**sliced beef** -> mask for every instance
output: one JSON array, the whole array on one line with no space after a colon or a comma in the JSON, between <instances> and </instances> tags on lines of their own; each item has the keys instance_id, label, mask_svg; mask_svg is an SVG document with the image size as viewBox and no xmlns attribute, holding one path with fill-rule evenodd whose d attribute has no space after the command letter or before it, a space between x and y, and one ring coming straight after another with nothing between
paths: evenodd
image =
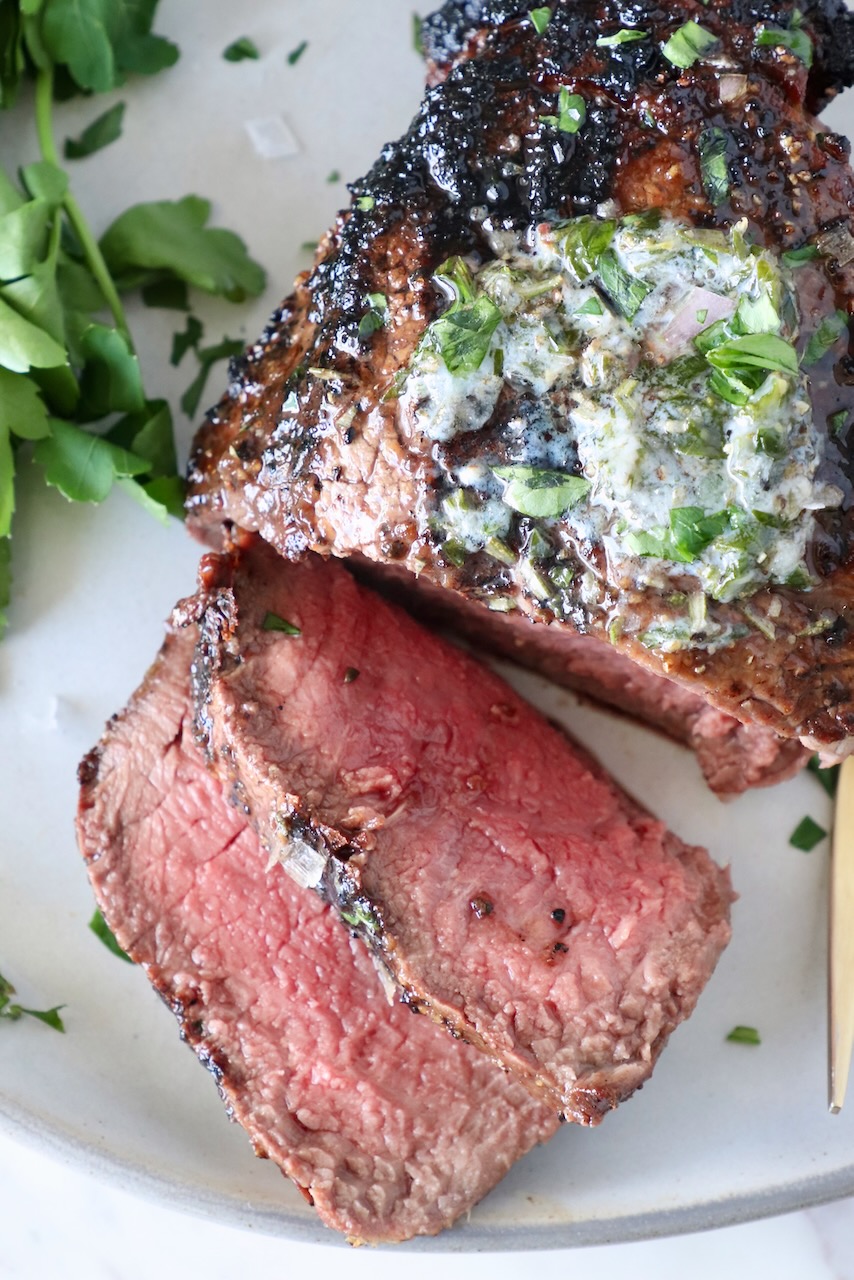
<instances>
[{"instance_id":1,"label":"sliced beef","mask_svg":"<svg viewBox=\"0 0 854 1280\"><path fill-rule=\"evenodd\" d=\"M461 565L443 553L434 532L446 491L434 441L411 433L399 409L396 392L426 326L448 305L432 276L451 254L489 261L503 233L521 234L539 222L596 213L604 204L618 216L658 208L693 225L727 227L744 217L749 236L776 253L809 243L823 245L820 259L799 273L804 341L838 310L849 312L854 278L850 247L854 188L845 141L820 126L812 114L854 77L854 18L838 0L798 6L791 0L688 0L662 7L653 0L557 0L545 31L535 32L526 6L490 0L451 0L427 25L432 84L408 133L385 148L373 169L353 186L354 202L322 244L314 270L304 275L259 342L232 366L229 390L197 435L190 468L190 525L209 538L224 519L261 534L288 557L310 550L400 567L483 605L508 590L501 562L481 555ZM845 753L854 722L850 501L823 524L812 549L816 587L775 586L738 606L718 609L732 639L715 649L643 643L646 604L638 601L638 628L611 634L607 572L577 575L559 609L527 588L517 588L515 606L542 625L594 635L653 672L668 677L726 715L823 749ZM849 445L827 423L850 422L854 399L851 357L834 348L809 372L817 426L834 459L833 481L850 496L852 475ZM718 40L713 56L679 68L660 48L689 19ZM555 137L543 131L563 87L586 102L584 128ZM726 138L727 199L713 205L702 177L710 139ZM643 40L601 48L596 40L627 25L648 34ZM384 324L377 325L368 300L379 293L388 303ZM788 47L796 38L814 50L811 66ZM775 29L799 33L776 45L765 37ZM505 389L507 412L521 404L518 394ZM744 93L721 82L743 77Z\"/></svg>"},{"instance_id":2,"label":"sliced beef","mask_svg":"<svg viewBox=\"0 0 854 1280\"><path fill-rule=\"evenodd\" d=\"M456 592L445 591L392 566L377 567L360 557L355 563L360 576L425 619L453 630L480 648L542 673L554 682L626 714L692 749L709 787L723 798L731 798L751 788L776 784L796 774L807 764L811 754L797 740L784 738L759 725L745 724L713 707L686 687L651 672L592 635L583 635L565 628L540 626L521 614L507 615L494 612Z\"/></svg>"},{"instance_id":3,"label":"sliced beef","mask_svg":"<svg viewBox=\"0 0 854 1280\"><path fill-rule=\"evenodd\" d=\"M189 630L170 638L138 692L83 763L78 832L99 906L118 939L179 1019L182 1034L214 1076L229 1111L246 1129L258 1154L273 1158L314 1204L325 1222L357 1241L392 1241L438 1232L472 1207L531 1146L552 1136L558 1120L485 1058L398 1003L390 1006L368 955L317 896L299 889L282 874L268 874L257 837L206 767L193 739L188 676L195 635Z\"/></svg>"},{"instance_id":4,"label":"sliced beef","mask_svg":"<svg viewBox=\"0 0 854 1280\"><path fill-rule=\"evenodd\" d=\"M618 789L593 762L492 673L356 582L341 566L312 556L292 565L257 539L241 553L205 562L203 591L189 612L201 619L201 639L194 668L197 717L213 765L232 786L234 802L247 810L270 854L303 883L319 889L363 937L411 1003L491 1054L570 1119L592 1124L645 1081L672 1029L690 1013L729 936L730 881L703 850L686 846Z\"/></svg>"}]
</instances>

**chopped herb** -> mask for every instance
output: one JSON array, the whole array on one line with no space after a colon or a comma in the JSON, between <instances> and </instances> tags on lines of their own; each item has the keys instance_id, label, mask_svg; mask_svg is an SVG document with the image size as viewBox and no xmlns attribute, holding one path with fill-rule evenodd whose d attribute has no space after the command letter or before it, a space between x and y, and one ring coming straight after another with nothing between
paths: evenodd
<instances>
[{"instance_id":1,"label":"chopped herb","mask_svg":"<svg viewBox=\"0 0 854 1280\"><path fill-rule=\"evenodd\" d=\"M161 280L157 280L148 285L144 285L141 290L142 301L146 306L183 311L189 311L189 295L186 281L168 278Z\"/></svg>"},{"instance_id":2,"label":"chopped herb","mask_svg":"<svg viewBox=\"0 0 854 1280\"><path fill-rule=\"evenodd\" d=\"M360 338L367 338L386 324L389 316L387 298L381 293L372 293L365 297L365 304L368 308L359 323L358 334Z\"/></svg>"},{"instance_id":3,"label":"chopped herb","mask_svg":"<svg viewBox=\"0 0 854 1280\"><path fill-rule=\"evenodd\" d=\"M542 34L547 28L552 17L552 9L549 7L540 7L529 11L529 17L537 33Z\"/></svg>"},{"instance_id":4,"label":"chopped herb","mask_svg":"<svg viewBox=\"0 0 854 1280\"><path fill-rule=\"evenodd\" d=\"M557 238L565 259L579 283L584 283L596 271L602 254L609 248L616 230L616 222L612 220L602 220L586 215L570 221L558 230Z\"/></svg>"},{"instance_id":5,"label":"chopped herb","mask_svg":"<svg viewBox=\"0 0 854 1280\"><path fill-rule=\"evenodd\" d=\"M663 56L673 65L681 69L688 69L706 52L714 45L718 43L718 38L694 21L688 21L676 31L662 47Z\"/></svg>"},{"instance_id":6,"label":"chopped herb","mask_svg":"<svg viewBox=\"0 0 854 1280\"><path fill-rule=\"evenodd\" d=\"M813 42L807 33L801 29L798 11L794 12L791 28L781 28L767 25L755 36L755 44L759 46L781 48L788 50L803 62L808 69L813 65Z\"/></svg>"},{"instance_id":7,"label":"chopped herb","mask_svg":"<svg viewBox=\"0 0 854 1280\"><path fill-rule=\"evenodd\" d=\"M572 94L567 88L561 87L559 94L557 115L544 115L540 117L541 121L554 127L560 131L569 134L576 134L586 120L586 105L584 100L579 94Z\"/></svg>"},{"instance_id":8,"label":"chopped herb","mask_svg":"<svg viewBox=\"0 0 854 1280\"><path fill-rule=\"evenodd\" d=\"M181 362L185 354L191 349L198 350L198 345L203 336L204 331L202 324L195 315L188 315L186 324L185 331L173 334L172 350L170 359L170 363L177 367Z\"/></svg>"},{"instance_id":9,"label":"chopped herb","mask_svg":"<svg viewBox=\"0 0 854 1280\"><path fill-rule=\"evenodd\" d=\"M258 48L249 37L242 36L227 46L222 55L225 61L234 63L244 60L258 60L260 56Z\"/></svg>"},{"instance_id":10,"label":"chopped herb","mask_svg":"<svg viewBox=\"0 0 854 1280\"><path fill-rule=\"evenodd\" d=\"M262 629L266 631L272 631L282 633L292 637L298 637L302 634L300 628L272 612L268 611L265 615L262 625Z\"/></svg>"},{"instance_id":11,"label":"chopped herb","mask_svg":"<svg viewBox=\"0 0 854 1280\"><path fill-rule=\"evenodd\" d=\"M789 839L790 846L804 852L810 852L827 836L827 832L809 816L805 816L792 833Z\"/></svg>"},{"instance_id":12,"label":"chopped herb","mask_svg":"<svg viewBox=\"0 0 854 1280\"><path fill-rule=\"evenodd\" d=\"M802 358L802 364L806 367L813 365L823 358L836 344L843 336L848 334L848 314L842 310L838 310L831 315L823 318L818 329L810 338Z\"/></svg>"},{"instance_id":13,"label":"chopped herb","mask_svg":"<svg viewBox=\"0 0 854 1280\"><path fill-rule=\"evenodd\" d=\"M602 305L598 297L593 296L584 303L584 304L577 308L574 314L579 315L589 315L600 316L604 314Z\"/></svg>"},{"instance_id":14,"label":"chopped herb","mask_svg":"<svg viewBox=\"0 0 854 1280\"><path fill-rule=\"evenodd\" d=\"M352 683L359 678L360 673L359 669L353 667L349 667L345 670L344 677L344 683L348 684Z\"/></svg>"},{"instance_id":15,"label":"chopped herb","mask_svg":"<svg viewBox=\"0 0 854 1280\"><path fill-rule=\"evenodd\" d=\"M449 372L472 373L479 369L489 349L493 335L502 319L501 312L486 294L476 294L470 269L462 258L457 257L449 260L439 268L435 278L453 293L454 301L445 313L430 325L425 336L425 344L435 349L442 358Z\"/></svg>"},{"instance_id":16,"label":"chopped herb","mask_svg":"<svg viewBox=\"0 0 854 1280\"><path fill-rule=\"evenodd\" d=\"M698 324L704 325L706 321L708 314L708 309L701 309L696 312L696 320Z\"/></svg>"},{"instance_id":17,"label":"chopped herb","mask_svg":"<svg viewBox=\"0 0 854 1280\"><path fill-rule=\"evenodd\" d=\"M612 250L608 249L599 257L598 272L603 288L618 311L628 319L633 319L645 299L652 290L653 286L625 270Z\"/></svg>"},{"instance_id":18,"label":"chopped herb","mask_svg":"<svg viewBox=\"0 0 854 1280\"><path fill-rule=\"evenodd\" d=\"M10 982L0 975L0 1018L16 1021L25 1015L39 1020L59 1032L64 1032L65 1028L60 1015L60 1011L64 1006L58 1006L46 1011L35 1010L11 1002L11 998L15 993L15 989Z\"/></svg>"},{"instance_id":19,"label":"chopped herb","mask_svg":"<svg viewBox=\"0 0 854 1280\"><path fill-rule=\"evenodd\" d=\"M819 250L817 245L813 244L806 244L796 249L787 251L782 254L782 260L785 265L791 268L796 268L808 262L813 260L819 256Z\"/></svg>"},{"instance_id":20,"label":"chopped herb","mask_svg":"<svg viewBox=\"0 0 854 1280\"><path fill-rule=\"evenodd\" d=\"M698 150L700 162L701 178L705 192L711 204L716 207L723 203L728 198L730 187L729 173L726 155L728 136L723 129L714 126L704 130L700 135L698 141Z\"/></svg>"},{"instance_id":21,"label":"chopped herb","mask_svg":"<svg viewBox=\"0 0 854 1280\"><path fill-rule=\"evenodd\" d=\"M797 353L791 344L773 334L750 334L725 340L705 353L707 361L717 369L725 371L733 370L737 373L742 370L757 369L779 372L794 378L798 372Z\"/></svg>"},{"instance_id":22,"label":"chopped herb","mask_svg":"<svg viewBox=\"0 0 854 1280\"><path fill-rule=\"evenodd\" d=\"M832 434L837 437L841 435L846 425L849 415L847 410L843 409L832 414L828 420Z\"/></svg>"},{"instance_id":23,"label":"chopped herb","mask_svg":"<svg viewBox=\"0 0 854 1280\"><path fill-rule=\"evenodd\" d=\"M100 910L96 909L89 923L88 927L110 952L130 964L134 963L121 947L106 922Z\"/></svg>"},{"instance_id":24,"label":"chopped herb","mask_svg":"<svg viewBox=\"0 0 854 1280\"><path fill-rule=\"evenodd\" d=\"M86 127L77 139L65 139L64 154L66 159L78 159L90 156L115 141L121 136L125 106L125 102L119 102L95 119L90 125Z\"/></svg>"},{"instance_id":25,"label":"chopped herb","mask_svg":"<svg viewBox=\"0 0 854 1280\"><path fill-rule=\"evenodd\" d=\"M293 66L298 62L308 48L308 40L303 40L300 44L293 49L287 56L287 61L288 65Z\"/></svg>"},{"instance_id":26,"label":"chopped herb","mask_svg":"<svg viewBox=\"0 0 854 1280\"><path fill-rule=\"evenodd\" d=\"M339 170L335 169L328 174L326 181L330 184L335 184L341 181L341 174Z\"/></svg>"},{"instance_id":27,"label":"chopped herb","mask_svg":"<svg viewBox=\"0 0 854 1280\"><path fill-rule=\"evenodd\" d=\"M415 52L421 57L425 57L425 50L423 36L423 19L417 12L413 12L412 17L412 45Z\"/></svg>"},{"instance_id":28,"label":"chopped herb","mask_svg":"<svg viewBox=\"0 0 854 1280\"><path fill-rule=\"evenodd\" d=\"M300 247L302 251L314 253L317 250L319 243L318 241L303 241Z\"/></svg>"},{"instance_id":29,"label":"chopped herb","mask_svg":"<svg viewBox=\"0 0 854 1280\"><path fill-rule=\"evenodd\" d=\"M583 498L590 488L590 482L585 478L563 472L520 465L493 468L493 473L506 484L502 500L514 510L524 515L536 518L557 518Z\"/></svg>"},{"instance_id":30,"label":"chopped herb","mask_svg":"<svg viewBox=\"0 0 854 1280\"><path fill-rule=\"evenodd\" d=\"M638 41L647 38L648 32L635 29L623 28L612 35L599 37L596 41L596 46L605 48L618 46L623 44Z\"/></svg>"},{"instance_id":31,"label":"chopped herb","mask_svg":"<svg viewBox=\"0 0 854 1280\"><path fill-rule=\"evenodd\" d=\"M808 763L807 768L817 779L825 791L831 798L835 796L838 784L839 770L839 765L825 767L821 765L819 755L814 755Z\"/></svg>"},{"instance_id":32,"label":"chopped herb","mask_svg":"<svg viewBox=\"0 0 854 1280\"><path fill-rule=\"evenodd\" d=\"M180 405L187 417L193 417L197 412L211 368L219 361L236 357L243 353L244 345L240 340L235 340L225 337L222 341L207 348L197 349L196 353L201 367L196 377L181 397Z\"/></svg>"},{"instance_id":33,"label":"chopped herb","mask_svg":"<svg viewBox=\"0 0 854 1280\"><path fill-rule=\"evenodd\" d=\"M365 212L371 211L375 206L376 202L374 197L367 195L365 196L357 197L355 204L359 210Z\"/></svg>"},{"instance_id":34,"label":"chopped herb","mask_svg":"<svg viewBox=\"0 0 854 1280\"><path fill-rule=\"evenodd\" d=\"M728 511L706 514L701 507L681 507L671 509L668 528L626 534L626 543L636 555L664 559L679 563L691 563L722 533L729 527L731 517Z\"/></svg>"},{"instance_id":35,"label":"chopped herb","mask_svg":"<svg viewBox=\"0 0 854 1280\"><path fill-rule=\"evenodd\" d=\"M756 1046L761 1044L760 1036L757 1029L750 1026L736 1025L725 1038L729 1042L752 1045Z\"/></svg>"}]
</instances>

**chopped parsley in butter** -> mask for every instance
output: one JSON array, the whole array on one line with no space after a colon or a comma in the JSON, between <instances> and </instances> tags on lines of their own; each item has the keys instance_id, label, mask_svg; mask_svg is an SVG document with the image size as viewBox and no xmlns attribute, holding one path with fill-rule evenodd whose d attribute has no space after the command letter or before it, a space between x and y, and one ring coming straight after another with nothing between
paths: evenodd
<instances>
[{"instance_id":1,"label":"chopped parsley in butter","mask_svg":"<svg viewBox=\"0 0 854 1280\"><path fill-rule=\"evenodd\" d=\"M402 429L434 444L440 467L445 445L488 424L506 387L513 393L511 419L503 428L503 455L492 459L488 450L447 479L455 488L433 522L462 557L496 545L505 564L512 521L520 514L536 518L555 541L596 548L607 560L609 581L625 589L672 590L672 579L696 579L692 594L723 602L739 600L770 584L810 585L806 549L815 531L815 512L841 505L842 491L820 478L824 443L813 422L807 383L796 353L799 319L790 272L775 254L747 244L742 223L728 231L697 228L656 213L613 219L589 216L531 229L482 267L458 258L444 265L437 277L451 305L427 328L400 389ZM674 647L716 630L695 601ZM848 331L843 323L827 325L812 347L823 350ZM520 583L529 591L532 557L519 551Z\"/></svg>"}]
</instances>

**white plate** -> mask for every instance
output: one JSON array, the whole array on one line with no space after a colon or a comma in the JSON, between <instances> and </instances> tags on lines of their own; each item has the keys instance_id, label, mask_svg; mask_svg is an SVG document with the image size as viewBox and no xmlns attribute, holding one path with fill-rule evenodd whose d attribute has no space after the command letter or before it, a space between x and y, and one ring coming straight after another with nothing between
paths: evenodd
<instances>
[{"instance_id":1,"label":"white plate","mask_svg":"<svg viewBox=\"0 0 854 1280\"><path fill-rule=\"evenodd\" d=\"M177 524L164 530L119 494L100 509L73 507L25 474L15 531L16 595L9 637L0 648L0 971L17 983L22 1001L38 1008L65 1001L66 1037L33 1022L0 1025L0 1112L12 1130L119 1183L217 1218L300 1239L331 1240L301 1198L269 1163L255 1160L241 1130L227 1124L212 1082L178 1040L174 1023L137 971L111 957L86 928L93 902L72 833L76 761L98 738L106 716L123 705L159 646L163 620L176 598L192 589L198 551ZM691 756L637 728L584 707L534 678L516 675L513 683L593 746L621 781L690 840L705 843L721 862L730 861L741 898L734 910L735 937L693 1019L676 1033L649 1086L595 1131L564 1128L549 1146L532 1154L455 1231L416 1247L431 1249L526 1248L633 1239L733 1222L854 1192L854 1111L830 1118L825 1105L825 912L828 842L807 856L788 846L790 832L806 812L827 826L829 803L812 776L723 806L706 791ZM306 258L297 247L327 227L345 190L325 180L334 168L353 179L369 167L381 144L404 129L421 96L421 67L410 47L410 0L343 0L258 0L235 19L229 0L207 0L201 24L197 5L163 0L158 28L178 40L184 55L175 70L129 88L125 138L72 170L84 203L99 228L132 201L197 192L214 197L217 221L240 230L271 274L267 296L251 308L198 302L211 341L225 334L253 337ZM194 371L168 367L171 336L180 315L134 311L150 388L177 398ZM283 117L301 148L295 156L264 160L251 148L244 122ZM220 51L242 33L253 37L264 54L260 62L224 63ZM102 107L80 101L62 109L57 132L75 134ZM758 1049L725 1042L735 1023L755 1024L763 1037ZM293 68L284 56L304 38L310 47Z\"/></svg>"}]
</instances>

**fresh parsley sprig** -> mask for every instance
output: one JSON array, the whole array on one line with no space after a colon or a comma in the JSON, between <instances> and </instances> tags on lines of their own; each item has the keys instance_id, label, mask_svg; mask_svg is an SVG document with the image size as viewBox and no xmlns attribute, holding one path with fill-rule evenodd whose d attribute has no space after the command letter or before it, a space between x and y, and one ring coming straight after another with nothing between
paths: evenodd
<instances>
[{"instance_id":1,"label":"fresh parsley sprig","mask_svg":"<svg viewBox=\"0 0 854 1280\"><path fill-rule=\"evenodd\" d=\"M25 1015L42 1022L61 1033L66 1029L60 1016L60 1010L65 1006L57 1006L48 1010L34 1010L12 1002L11 997L16 994L14 986L0 974L0 1018L15 1022Z\"/></svg>"},{"instance_id":2,"label":"fresh parsley sprig","mask_svg":"<svg viewBox=\"0 0 854 1280\"><path fill-rule=\"evenodd\" d=\"M14 104L24 78L34 79L33 109L40 156L15 156L17 181L0 168L0 635L5 628L11 584L11 539L15 500L15 472L32 460L43 469L45 481L73 502L101 502L117 485L163 521L182 510L182 481L178 475L171 413L166 402L147 395L124 305L125 295L139 291L147 304L188 308L188 286L238 303L261 292L266 276L235 233L209 226L211 203L198 196L137 204L120 215L98 240L61 165L54 127L55 98L117 89L133 74L153 74L176 63L177 46L152 32L157 0L2 0L0 31L0 108ZM78 159L117 141L128 104L120 103L94 119L78 138L65 143L65 158ZM188 413L196 410L207 372L216 359L235 354L238 344L229 340L197 352L202 369L185 398Z\"/></svg>"}]
</instances>

